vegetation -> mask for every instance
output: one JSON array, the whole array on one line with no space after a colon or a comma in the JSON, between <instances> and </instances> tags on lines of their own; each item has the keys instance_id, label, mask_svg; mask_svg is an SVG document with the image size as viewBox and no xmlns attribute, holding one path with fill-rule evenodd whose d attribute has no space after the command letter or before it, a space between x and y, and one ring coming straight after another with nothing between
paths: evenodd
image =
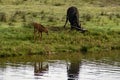
<instances>
[{"instance_id":1,"label":"vegetation","mask_svg":"<svg viewBox=\"0 0 120 80\"><path fill-rule=\"evenodd\" d=\"M30 63L34 62L32 63L37 62L48 62L50 60L63 60L73 62L78 62L86 60L91 61L93 61L99 63L103 63L111 65L120 66L119 61L120 63L120 59L119 56L120 56L119 52L114 51L109 53L108 52L104 52L97 54L96 53L84 54L76 53L72 54L74 53L70 54L63 54L65 53L51 55L47 56L49 55L35 55L29 56L29 59L28 56L20 56L14 57L0 58L1 63L0 64L0 65L4 66L2 65L6 65L6 63L18 63L23 64L21 63L26 64L29 62Z\"/></svg>"},{"instance_id":2,"label":"vegetation","mask_svg":"<svg viewBox=\"0 0 120 80\"><path fill-rule=\"evenodd\" d=\"M51 53L68 53L81 52L86 53L93 52L97 53L103 51L105 51L120 50L120 1L118 0L75 0L77 1L71 0L11 0L13 1L7 0L0 0L0 56L3 57L9 56L26 55L40 54ZM75 6L79 9L80 19L81 23L84 28L88 29L88 32L84 33L81 33L77 31L70 31L70 27L63 29L63 26L65 22L66 15L66 11L69 6ZM34 42L33 33L33 26L30 25L31 21L38 22L42 24L46 27L47 27L49 31L49 35L43 34L43 38L42 41L38 40L37 42ZM68 23L67 26L71 26Z\"/></svg>"}]
</instances>

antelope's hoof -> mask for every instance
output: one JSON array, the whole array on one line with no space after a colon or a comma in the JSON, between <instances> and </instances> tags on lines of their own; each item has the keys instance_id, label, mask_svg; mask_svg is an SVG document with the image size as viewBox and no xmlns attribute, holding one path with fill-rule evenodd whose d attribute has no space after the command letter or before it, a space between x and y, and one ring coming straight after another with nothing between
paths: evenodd
<instances>
[{"instance_id":1,"label":"antelope's hoof","mask_svg":"<svg viewBox=\"0 0 120 80\"><path fill-rule=\"evenodd\" d=\"M80 31L83 33L89 30L83 29Z\"/></svg>"}]
</instances>

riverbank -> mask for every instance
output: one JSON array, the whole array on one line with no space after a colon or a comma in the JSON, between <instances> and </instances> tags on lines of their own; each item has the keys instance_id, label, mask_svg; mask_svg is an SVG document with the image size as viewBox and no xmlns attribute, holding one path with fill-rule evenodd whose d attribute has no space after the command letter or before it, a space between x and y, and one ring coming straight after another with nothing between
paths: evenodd
<instances>
[{"instance_id":1,"label":"riverbank","mask_svg":"<svg viewBox=\"0 0 120 80\"><path fill-rule=\"evenodd\" d=\"M120 13L120 9L119 2L118 0L112 1L105 3L107 0L100 1L98 0L91 1L87 0L83 0L72 1L60 0L62 1L50 0L36 0L38 1L31 0L31 2L27 0L19 1L9 1L9 3L8 4L8 0L1 0L0 3L0 32L0 56L2 57L13 56L26 55L45 54L66 53L86 53L93 52L98 53L103 51L107 51L120 50ZM87 29L89 31L85 33L81 33L77 31L70 31L70 25L68 22L67 26L64 30L63 26L65 22L66 18L66 11L69 6L75 6L78 8L80 16L79 18L81 22L83 28ZM44 34L43 32L43 37L42 41L38 40L35 43L33 36L33 28L30 24L32 21L40 23L46 27L49 31L49 35Z\"/></svg>"},{"instance_id":2,"label":"riverbank","mask_svg":"<svg viewBox=\"0 0 120 80\"><path fill-rule=\"evenodd\" d=\"M61 27L50 27L48 28L49 32L49 35L45 35L47 34L43 33L43 38L40 42L40 40L34 41L33 32L33 27L25 27L21 26L13 27L8 26L10 27L5 26L7 27L0 27L0 37L1 35L0 42L0 56L3 57L9 56L26 55L44 54L62 53L74 53L76 52L81 53L86 52L84 53L94 52L109 51L107 52L114 50L119 50L120 48L120 42L119 44L120 38L120 31L118 30L112 30L101 28L102 29L96 28L89 28L87 33L81 33L77 31L70 31L70 29L68 28L65 29Z\"/></svg>"}]
</instances>

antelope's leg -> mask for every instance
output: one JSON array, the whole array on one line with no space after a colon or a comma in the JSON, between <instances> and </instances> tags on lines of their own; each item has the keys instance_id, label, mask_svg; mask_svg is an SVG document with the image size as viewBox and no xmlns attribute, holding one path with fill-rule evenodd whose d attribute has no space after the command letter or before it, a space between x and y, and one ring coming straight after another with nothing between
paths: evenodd
<instances>
[{"instance_id":1,"label":"antelope's leg","mask_svg":"<svg viewBox=\"0 0 120 80\"><path fill-rule=\"evenodd\" d=\"M40 32L40 40L42 40L42 32Z\"/></svg>"},{"instance_id":2,"label":"antelope's leg","mask_svg":"<svg viewBox=\"0 0 120 80\"><path fill-rule=\"evenodd\" d=\"M41 33L41 41L42 39L42 31Z\"/></svg>"},{"instance_id":3,"label":"antelope's leg","mask_svg":"<svg viewBox=\"0 0 120 80\"><path fill-rule=\"evenodd\" d=\"M36 42L36 34L37 30L34 29L34 39Z\"/></svg>"},{"instance_id":4,"label":"antelope's leg","mask_svg":"<svg viewBox=\"0 0 120 80\"><path fill-rule=\"evenodd\" d=\"M42 32L39 32L39 39L42 40Z\"/></svg>"},{"instance_id":5,"label":"antelope's leg","mask_svg":"<svg viewBox=\"0 0 120 80\"><path fill-rule=\"evenodd\" d=\"M63 25L64 29L68 21L68 17L66 17L66 21L64 27Z\"/></svg>"}]
</instances>

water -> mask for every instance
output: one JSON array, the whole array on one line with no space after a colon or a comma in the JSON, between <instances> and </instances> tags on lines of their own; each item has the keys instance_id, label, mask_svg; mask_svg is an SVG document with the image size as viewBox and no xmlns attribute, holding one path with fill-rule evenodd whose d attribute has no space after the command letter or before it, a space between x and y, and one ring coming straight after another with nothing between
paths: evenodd
<instances>
[{"instance_id":1,"label":"water","mask_svg":"<svg viewBox=\"0 0 120 80\"><path fill-rule=\"evenodd\" d=\"M108 56L105 60L105 58L96 59L98 60L92 58L90 59L83 58L77 59L78 58L74 59L69 58L67 59L52 59L36 60L37 59L29 60L29 59L25 61L23 58L20 58L17 62L17 60L13 58L13 60L9 59L2 60L1 59L2 63L0 63L0 80L120 80L120 62L117 60L114 61L110 59L109 58ZM72 57L76 58L73 56L72 56ZM42 57L38 58L40 59Z\"/></svg>"}]
</instances>

